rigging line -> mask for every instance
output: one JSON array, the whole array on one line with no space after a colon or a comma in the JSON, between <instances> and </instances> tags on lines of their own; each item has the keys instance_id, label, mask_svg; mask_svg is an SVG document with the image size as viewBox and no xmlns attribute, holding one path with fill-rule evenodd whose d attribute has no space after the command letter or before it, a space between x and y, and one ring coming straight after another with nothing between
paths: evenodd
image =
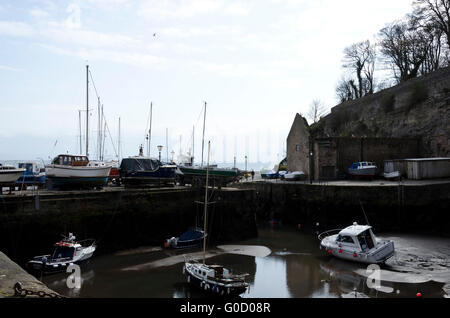
<instances>
[{"instance_id":1,"label":"rigging line","mask_svg":"<svg viewBox=\"0 0 450 318\"><path fill-rule=\"evenodd\" d=\"M100 98L97 91L94 80L93 81L93 77L91 72L89 69L90 78L91 76L92 83L94 87L95 92L98 99Z\"/></svg>"},{"instance_id":2,"label":"rigging line","mask_svg":"<svg viewBox=\"0 0 450 318\"><path fill-rule=\"evenodd\" d=\"M109 134L109 136L111 140L112 145L116 156L117 156L117 152L115 147L114 142L112 138L112 136L110 132L109 127L107 123L106 117L104 113L103 112L103 116L105 121L105 125L107 130Z\"/></svg>"}]
</instances>

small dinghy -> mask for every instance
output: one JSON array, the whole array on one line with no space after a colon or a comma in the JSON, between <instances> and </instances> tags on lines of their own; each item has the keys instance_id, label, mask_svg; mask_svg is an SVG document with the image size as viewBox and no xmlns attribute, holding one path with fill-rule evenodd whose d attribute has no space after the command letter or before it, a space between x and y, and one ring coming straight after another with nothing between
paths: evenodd
<instances>
[{"instance_id":1,"label":"small dinghy","mask_svg":"<svg viewBox=\"0 0 450 318\"><path fill-rule=\"evenodd\" d=\"M300 171L296 171L294 172L288 172L288 173L284 175L284 180L289 181L298 181L306 179L306 176L304 172Z\"/></svg>"},{"instance_id":2,"label":"small dinghy","mask_svg":"<svg viewBox=\"0 0 450 318\"><path fill-rule=\"evenodd\" d=\"M164 247L168 248L172 248L179 249L186 248L199 247L203 243L203 239L207 236L202 229L195 227L197 228L192 228L187 231L177 238L173 237L165 241Z\"/></svg>"},{"instance_id":3,"label":"small dinghy","mask_svg":"<svg viewBox=\"0 0 450 318\"><path fill-rule=\"evenodd\" d=\"M372 227L367 225L359 225L355 222L353 225L341 230L333 230L321 233L318 237L321 242L320 244L320 248L326 250L329 255L348 260L371 264L376 263L382 263L394 255L394 242L387 240L380 240L376 238L372 231Z\"/></svg>"},{"instance_id":4,"label":"small dinghy","mask_svg":"<svg viewBox=\"0 0 450 318\"><path fill-rule=\"evenodd\" d=\"M26 264L26 268L31 272L37 273L48 274L66 271L68 266L74 264L80 264L91 258L96 249L95 240L91 239L76 242L72 233L69 233L69 237L65 237L59 242L55 244L55 249L52 255L48 255L36 256Z\"/></svg>"}]
</instances>

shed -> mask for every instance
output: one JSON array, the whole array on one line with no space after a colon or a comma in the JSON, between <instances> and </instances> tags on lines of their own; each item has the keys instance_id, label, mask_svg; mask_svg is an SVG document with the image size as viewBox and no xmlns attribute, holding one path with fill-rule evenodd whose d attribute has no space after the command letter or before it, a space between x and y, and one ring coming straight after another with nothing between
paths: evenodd
<instances>
[{"instance_id":1,"label":"shed","mask_svg":"<svg viewBox=\"0 0 450 318\"><path fill-rule=\"evenodd\" d=\"M440 178L450 177L450 158L421 158L417 159L406 159L407 165L407 175L408 179L419 180L423 179Z\"/></svg>"}]
</instances>

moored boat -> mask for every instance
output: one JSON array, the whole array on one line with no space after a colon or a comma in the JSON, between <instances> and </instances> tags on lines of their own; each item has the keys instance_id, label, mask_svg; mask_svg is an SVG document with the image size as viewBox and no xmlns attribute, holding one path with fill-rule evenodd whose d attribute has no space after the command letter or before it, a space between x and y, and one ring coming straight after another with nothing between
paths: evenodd
<instances>
[{"instance_id":1,"label":"moored boat","mask_svg":"<svg viewBox=\"0 0 450 318\"><path fill-rule=\"evenodd\" d=\"M267 170L263 169L262 171L261 169L261 177L264 179L274 179L278 178L278 172L273 170Z\"/></svg>"},{"instance_id":2,"label":"moored boat","mask_svg":"<svg viewBox=\"0 0 450 318\"><path fill-rule=\"evenodd\" d=\"M101 187L106 186L111 169L111 165L96 161L90 162L87 156L62 154L54 158L51 164L45 166L47 182L48 187L51 188L88 188Z\"/></svg>"},{"instance_id":3,"label":"moored boat","mask_svg":"<svg viewBox=\"0 0 450 318\"><path fill-rule=\"evenodd\" d=\"M67 267L73 264L77 264L78 265L90 259L93 255L96 249L95 240L91 239L79 241L76 241L72 233L69 233L69 237L65 237L60 241L56 243L54 252L50 255L43 255L35 257L26 264L26 269L30 272L40 274L48 274L66 271Z\"/></svg>"},{"instance_id":4,"label":"moored boat","mask_svg":"<svg viewBox=\"0 0 450 318\"><path fill-rule=\"evenodd\" d=\"M178 237L174 237L167 239L164 245L167 248L173 248L177 249L197 247L202 245L203 241L207 236L203 230L199 228L195 227L190 229Z\"/></svg>"},{"instance_id":5,"label":"moored boat","mask_svg":"<svg viewBox=\"0 0 450 318\"><path fill-rule=\"evenodd\" d=\"M187 282L211 294L224 296L239 295L243 293L247 290L249 285L245 280L246 275L248 274L240 275L233 274L230 270L219 264L209 265L206 264L206 240L203 240L203 262L201 263L191 260L186 260L183 267L183 272L187 277ZM204 221L204 227L203 232L206 233L207 220L208 198L209 165L210 147L210 143L208 143L208 156L206 174L205 199L204 202L204 213L203 217Z\"/></svg>"},{"instance_id":6,"label":"moored boat","mask_svg":"<svg viewBox=\"0 0 450 318\"><path fill-rule=\"evenodd\" d=\"M365 263L382 263L394 255L394 243L389 240L378 240L373 233L371 225L359 225L355 222L353 225L341 230L333 230L321 233L318 237L321 242L319 247L324 250L330 255L347 260ZM337 232L337 234L331 234Z\"/></svg>"}]
</instances>

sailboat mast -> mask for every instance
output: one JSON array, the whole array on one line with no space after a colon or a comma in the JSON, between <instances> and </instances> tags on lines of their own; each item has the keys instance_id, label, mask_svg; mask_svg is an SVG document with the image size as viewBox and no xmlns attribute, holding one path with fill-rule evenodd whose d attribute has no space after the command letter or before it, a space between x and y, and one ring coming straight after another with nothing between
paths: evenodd
<instances>
[{"instance_id":1,"label":"sailboat mast","mask_svg":"<svg viewBox=\"0 0 450 318\"><path fill-rule=\"evenodd\" d=\"M121 154L120 151L121 143L120 136L121 138L120 132L121 124L121 120L119 116L118 136L118 160L120 161Z\"/></svg>"},{"instance_id":2,"label":"sailboat mast","mask_svg":"<svg viewBox=\"0 0 450 318\"><path fill-rule=\"evenodd\" d=\"M207 209L208 191L208 187L209 169L210 149L210 142L208 142L208 155L206 173L206 178L205 193L204 212L204 224L203 243L203 264L205 264L206 254L206 238L207 220Z\"/></svg>"},{"instance_id":3,"label":"sailboat mast","mask_svg":"<svg viewBox=\"0 0 450 318\"><path fill-rule=\"evenodd\" d=\"M87 158L89 156L88 151L89 146L88 139L88 130L89 124L88 126L89 116L89 65L86 65L86 154Z\"/></svg>"},{"instance_id":4,"label":"sailboat mast","mask_svg":"<svg viewBox=\"0 0 450 318\"><path fill-rule=\"evenodd\" d=\"M148 143L148 147L147 156L150 157L151 153L150 146L151 148L151 135L152 119L152 103L151 101L150 110L150 121L149 130Z\"/></svg>"},{"instance_id":5,"label":"sailboat mast","mask_svg":"<svg viewBox=\"0 0 450 318\"><path fill-rule=\"evenodd\" d=\"M204 139L205 129L206 113L206 104L207 104L205 100L204 117L203 129L202 146L202 154L201 165L203 168L203 160L204 144Z\"/></svg>"},{"instance_id":6,"label":"sailboat mast","mask_svg":"<svg viewBox=\"0 0 450 318\"><path fill-rule=\"evenodd\" d=\"M194 166L195 151L194 146L195 136L194 138L195 134L195 126L193 126L192 141L192 160L191 165Z\"/></svg>"},{"instance_id":7,"label":"sailboat mast","mask_svg":"<svg viewBox=\"0 0 450 318\"><path fill-rule=\"evenodd\" d=\"M80 150L79 154L81 155L82 153L82 137L81 120L81 110L79 110L79 134L80 132L79 140L79 144Z\"/></svg>"}]
</instances>

